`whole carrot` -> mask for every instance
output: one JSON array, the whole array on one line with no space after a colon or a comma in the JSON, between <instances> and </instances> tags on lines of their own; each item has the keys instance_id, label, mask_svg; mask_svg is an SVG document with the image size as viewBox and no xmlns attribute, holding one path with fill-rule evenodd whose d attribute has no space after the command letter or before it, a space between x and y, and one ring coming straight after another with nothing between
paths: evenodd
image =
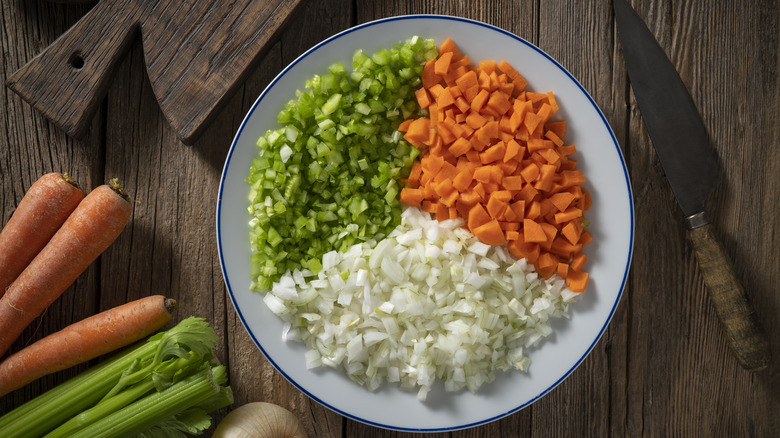
<instances>
[{"instance_id":1,"label":"whole carrot","mask_svg":"<svg viewBox=\"0 0 780 438\"><path fill-rule=\"evenodd\" d=\"M48 243L9 287L0 301L0 356L2 356L27 326L67 289L75 280L121 233L130 217L132 208L128 197L114 179L110 185L104 185L95 189L86 196Z\"/></svg>"},{"instance_id":2,"label":"whole carrot","mask_svg":"<svg viewBox=\"0 0 780 438\"><path fill-rule=\"evenodd\" d=\"M76 181L64 174L56 173L49 173L40 177L27 191L9 220L0 233L0 298L4 295L6 289L42 249L85 196Z\"/></svg>"},{"instance_id":3,"label":"whole carrot","mask_svg":"<svg viewBox=\"0 0 780 438\"><path fill-rule=\"evenodd\" d=\"M36 342L11 356L0 363L0 397L46 375L63 370L128 345L149 335L166 324L170 320L177 303L173 300L160 295L153 295L108 310L73 324Z\"/></svg>"}]
</instances>

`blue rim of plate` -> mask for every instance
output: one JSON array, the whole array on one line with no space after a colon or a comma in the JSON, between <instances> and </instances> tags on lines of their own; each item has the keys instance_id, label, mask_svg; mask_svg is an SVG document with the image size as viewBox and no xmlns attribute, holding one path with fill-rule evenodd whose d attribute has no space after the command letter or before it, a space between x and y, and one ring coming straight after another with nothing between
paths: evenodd
<instances>
[{"instance_id":1,"label":"blue rim of plate","mask_svg":"<svg viewBox=\"0 0 780 438\"><path fill-rule=\"evenodd\" d=\"M388 17L364 23L342 31L322 41L305 52L284 68L267 86L255 101L243 120L232 142L222 172L217 203L216 225L218 249L222 274L232 303L245 329L253 341L273 367L291 383L310 398L333 411L346 417L365 424L391 430L407 432L442 432L460 430L487 424L522 410L550 392L571 374L590 353L610 323L624 292L631 263L634 243L634 205L631 185L624 157L613 132L603 113L592 97L574 76L551 56L530 42L508 31L486 23L461 17L431 14L419 14ZM620 289L608 316L595 339L573 366L547 388L532 399L508 411L480 421L450 427L436 428L406 428L376 422L364 419L338 409L313 395L283 371L281 367L272 360L250 329L235 299L226 271L222 248L221 229L222 197L227 170L238 140L248 120L270 89L291 69L302 60L322 46L360 29L388 22L415 19L437 19L459 21L487 28L508 36L534 50L543 56L564 73L580 90L587 98L605 125L620 159L628 195L630 220L629 251Z\"/></svg>"}]
</instances>

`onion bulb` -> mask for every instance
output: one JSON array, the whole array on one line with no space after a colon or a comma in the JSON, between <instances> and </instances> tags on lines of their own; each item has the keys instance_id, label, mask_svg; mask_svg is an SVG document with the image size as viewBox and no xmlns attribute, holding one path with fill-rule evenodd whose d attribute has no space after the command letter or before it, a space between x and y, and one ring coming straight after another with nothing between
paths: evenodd
<instances>
[{"instance_id":1,"label":"onion bulb","mask_svg":"<svg viewBox=\"0 0 780 438\"><path fill-rule=\"evenodd\" d=\"M213 438L306 438L307 434L300 420L290 411L275 404L263 402L252 402L239 407L229 413L219 424L214 433Z\"/></svg>"}]
</instances>

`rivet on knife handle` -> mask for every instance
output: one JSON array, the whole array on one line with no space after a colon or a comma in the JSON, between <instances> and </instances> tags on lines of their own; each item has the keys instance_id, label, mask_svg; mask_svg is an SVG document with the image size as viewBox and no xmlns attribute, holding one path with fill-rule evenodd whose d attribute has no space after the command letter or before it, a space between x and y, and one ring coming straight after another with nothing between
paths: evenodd
<instances>
[{"instance_id":1,"label":"rivet on knife handle","mask_svg":"<svg viewBox=\"0 0 780 438\"><path fill-rule=\"evenodd\" d=\"M770 361L770 354L768 342L756 321L755 315L742 286L735 273L734 267L710 224L705 224L688 231L688 237L692 243L697 261L712 302L721 322L721 326L727 337L729 345L741 365L749 371L758 371L767 367Z\"/></svg>"}]
</instances>

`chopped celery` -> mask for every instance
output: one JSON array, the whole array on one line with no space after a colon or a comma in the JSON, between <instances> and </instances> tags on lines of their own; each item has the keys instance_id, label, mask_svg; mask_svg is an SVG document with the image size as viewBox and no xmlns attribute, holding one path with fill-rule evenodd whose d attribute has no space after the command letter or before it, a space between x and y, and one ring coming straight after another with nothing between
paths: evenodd
<instances>
[{"instance_id":1,"label":"chopped celery","mask_svg":"<svg viewBox=\"0 0 780 438\"><path fill-rule=\"evenodd\" d=\"M352 56L352 72L339 63L332 63L324 74L312 76L279 113L277 119L281 126L268 131L257 141L258 155L251 163L247 181L251 186L248 211L252 215L250 236L252 288L265 291L286 272L304 268L317 273L322 267L319 260L324 253L334 250L344 251L351 245L370 239L381 239L400 223L399 187L395 180L408 176L412 164L419 151L407 143L396 129L403 119L424 114L417 104L414 92L420 85L423 64L437 52L434 41L416 36L370 55L358 49Z\"/></svg>"}]
</instances>

